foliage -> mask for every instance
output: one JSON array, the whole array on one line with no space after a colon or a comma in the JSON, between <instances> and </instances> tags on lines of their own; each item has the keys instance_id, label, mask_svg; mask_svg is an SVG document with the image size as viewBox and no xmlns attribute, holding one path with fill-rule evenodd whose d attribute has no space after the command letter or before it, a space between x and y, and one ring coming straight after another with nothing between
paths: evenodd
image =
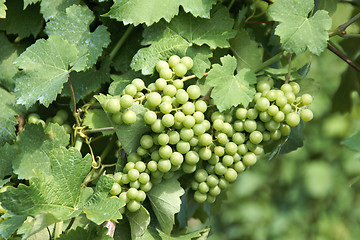
<instances>
[{"instance_id":1,"label":"foliage","mask_svg":"<svg viewBox=\"0 0 360 240\"><path fill-rule=\"evenodd\" d=\"M5 0L0 3L0 239L157 239L263 239L268 238L285 239L312 238L319 234L323 238L350 239L360 233L351 226L358 225L358 214L346 206L354 203L357 195L359 137L358 126L350 127L357 117L359 67L358 16L349 21L360 2L340 3L336 0L278 0L274 1L252 0L247 1L155 0ZM335 201L338 208L322 207L321 201ZM340 115L335 111L349 112L349 118ZM348 182L355 187L351 189L343 187ZM314 208L314 216L305 210Z\"/></svg>"}]
</instances>

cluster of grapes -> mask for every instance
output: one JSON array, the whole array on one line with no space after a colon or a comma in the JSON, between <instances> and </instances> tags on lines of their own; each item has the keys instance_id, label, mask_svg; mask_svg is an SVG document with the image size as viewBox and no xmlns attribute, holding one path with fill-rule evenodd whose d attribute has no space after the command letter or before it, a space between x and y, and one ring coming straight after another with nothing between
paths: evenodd
<instances>
[{"instance_id":1,"label":"cluster of grapes","mask_svg":"<svg viewBox=\"0 0 360 240\"><path fill-rule=\"evenodd\" d=\"M72 128L67 122L67 121L69 117L68 113L64 110L60 109L62 110L58 110L55 116L51 117L46 119L46 122L40 118L40 116L36 113L32 113L28 115L28 117L27 122L30 124L41 124L44 128L46 125L46 123L56 123L64 127L65 131L70 134L72 132Z\"/></svg>"},{"instance_id":2,"label":"cluster of grapes","mask_svg":"<svg viewBox=\"0 0 360 240\"><path fill-rule=\"evenodd\" d=\"M304 94L300 97L296 97L300 90L299 84L293 82L283 84L279 89L275 89L273 81L269 79L259 81L257 85L257 92L252 103L246 108L242 107L232 109L223 113L216 110L216 106L208 105L206 101L200 99L201 91L197 85L183 86L186 78L182 78L193 65L192 58L186 57L171 56L168 62L160 61L155 65L160 77L146 87L141 79L135 79L124 90L121 96L115 96L103 103L104 109L111 114L113 122L119 124L133 124L136 120L136 114L129 109L136 100L144 105L147 110L144 116L145 123L151 127L152 133L143 135L140 140L140 145L135 153L128 155L126 164L123 171L114 174L115 183L109 193L124 200L129 211L134 212L140 208L141 204L146 198L146 192L152 188L152 184L158 184L164 179L170 179L176 171L181 171L186 174L192 174L190 185L194 192L194 199L198 202L214 202L216 198L228 185L236 180L238 173L243 172L246 168L255 164L259 155L263 154L264 145L271 141L276 141L289 135L292 127L297 126L300 122L300 117L305 121L312 120L312 111L305 107L312 102L312 97L308 94Z\"/></svg>"}]
</instances>

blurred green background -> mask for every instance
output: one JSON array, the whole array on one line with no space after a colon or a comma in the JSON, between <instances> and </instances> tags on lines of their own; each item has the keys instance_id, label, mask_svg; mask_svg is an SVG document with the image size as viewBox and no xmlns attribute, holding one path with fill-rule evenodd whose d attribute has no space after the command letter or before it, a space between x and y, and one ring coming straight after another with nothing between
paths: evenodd
<instances>
[{"instance_id":1,"label":"blurred green background","mask_svg":"<svg viewBox=\"0 0 360 240\"><path fill-rule=\"evenodd\" d=\"M360 115L359 86L360 75L334 54L327 50L319 57L306 55L300 56L294 62L300 64L304 61L311 60L311 69L307 77L315 79L316 85L309 86L309 91L320 89L315 96L312 107L315 117L313 121L306 123L303 130L305 138L304 146L293 152L285 154L271 160L261 159L256 165L239 176L237 181L228 192L228 199L222 204L222 208L212 221L212 236L208 239L215 240L249 239L254 240L272 239L285 240L301 240L305 239L326 240L334 239L339 240L360 239L360 153L349 149L341 144L342 140L356 133L360 128ZM331 39L342 51L359 65L360 45L360 38L350 39L335 38ZM352 5L339 3L333 17L333 29L345 22L360 11ZM346 30L350 33L359 33L359 20Z\"/></svg>"}]
</instances>

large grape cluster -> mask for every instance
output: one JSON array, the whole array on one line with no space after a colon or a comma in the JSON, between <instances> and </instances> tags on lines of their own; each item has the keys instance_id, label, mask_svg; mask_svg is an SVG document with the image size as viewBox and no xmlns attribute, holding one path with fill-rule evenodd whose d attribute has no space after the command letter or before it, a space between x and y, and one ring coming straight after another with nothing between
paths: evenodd
<instances>
[{"instance_id":1,"label":"large grape cluster","mask_svg":"<svg viewBox=\"0 0 360 240\"><path fill-rule=\"evenodd\" d=\"M238 173L255 164L259 156L264 153L264 145L288 136L292 128L299 124L301 118L305 121L311 120L313 116L311 110L305 108L313 101L310 94L297 95L300 91L299 85L294 82L282 84L279 90L273 87L274 83L270 77L258 82L256 87L257 91L252 102L246 107L241 106L225 112L219 112L214 105L210 105L201 98L200 88L196 85L189 85L185 87L184 77L193 65L192 59L188 57L181 58L175 55L167 61L160 61L155 65L160 78L146 87L141 79L134 79L131 84L127 85L121 96L115 96L103 104L106 111L112 114L112 121L118 124L133 124L136 120L137 116L130 108L134 102L138 101L143 104L146 109L143 119L151 129L151 133L142 136L136 152L128 155L126 165L122 171L114 174L115 182L110 192L113 195L117 195L126 202L127 209L132 212L137 211L146 197L146 192L152 189L152 185L172 177L177 170L189 175L190 186L194 193L194 199L198 202L214 202L216 198L228 185L236 180Z\"/></svg>"}]
</instances>

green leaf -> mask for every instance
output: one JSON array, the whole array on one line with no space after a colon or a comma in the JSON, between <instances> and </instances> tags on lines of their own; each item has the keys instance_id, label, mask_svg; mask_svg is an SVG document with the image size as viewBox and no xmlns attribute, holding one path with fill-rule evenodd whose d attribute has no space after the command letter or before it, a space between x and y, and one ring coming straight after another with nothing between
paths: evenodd
<instances>
[{"instance_id":1,"label":"green leaf","mask_svg":"<svg viewBox=\"0 0 360 240\"><path fill-rule=\"evenodd\" d=\"M231 49L233 53L237 60L238 65L237 67L237 71L239 71L244 68L247 68L253 70L262 63L263 55L263 49L260 44L259 44L255 41L251 40L247 32L243 29L241 29L237 34L235 38L230 41Z\"/></svg>"},{"instance_id":2,"label":"green leaf","mask_svg":"<svg viewBox=\"0 0 360 240\"><path fill-rule=\"evenodd\" d=\"M338 0L320 0L315 2L318 2L317 9L321 9L325 10L330 13L328 14L333 14L336 10L337 8Z\"/></svg>"},{"instance_id":3,"label":"green leaf","mask_svg":"<svg viewBox=\"0 0 360 240\"><path fill-rule=\"evenodd\" d=\"M358 132L356 133L350 137L345 139L340 143L343 145L344 145L349 148L353 150L358 151L360 152L360 132Z\"/></svg>"},{"instance_id":4,"label":"green leaf","mask_svg":"<svg viewBox=\"0 0 360 240\"><path fill-rule=\"evenodd\" d=\"M186 12L190 12L196 17L209 17L209 13L213 5L217 1L213 0L204 1L200 0L167 0L162 1L152 0L115 0L113 5L110 10L105 16L124 22L124 24L129 24L138 25L144 23L149 26L163 18L168 22L179 12L179 7L181 4Z\"/></svg>"},{"instance_id":5,"label":"green leaf","mask_svg":"<svg viewBox=\"0 0 360 240\"><path fill-rule=\"evenodd\" d=\"M208 236L210 229L208 228L204 228L206 229L201 229L193 232L182 235L178 235L170 236L164 233L159 230L156 230L159 232L159 236L160 236L162 240L185 240L194 239L198 239L201 237L206 237L203 239L207 239L207 234Z\"/></svg>"},{"instance_id":6,"label":"green leaf","mask_svg":"<svg viewBox=\"0 0 360 240\"><path fill-rule=\"evenodd\" d=\"M26 125L24 130L20 134L20 140L18 143L18 149L17 154L12 156L14 173L18 174L18 178L23 179L28 179L35 176L34 169L40 169L46 174L51 174L51 160L50 151L61 146L66 146L69 144L69 140L70 136L65 132L64 128L56 124L51 123L44 129L41 124L32 124Z\"/></svg>"},{"instance_id":7,"label":"green leaf","mask_svg":"<svg viewBox=\"0 0 360 240\"><path fill-rule=\"evenodd\" d=\"M2 146L5 142L9 142L13 139L15 138L15 126L17 123L15 116L17 113L15 106L15 96L0 87L0 123L1 121L0 128L0 146Z\"/></svg>"},{"instance_id":8,"label":"green leaf","mask_svg":"<svg viewBox=\"0 0 360 240\"><path fill-rule=\"evenodd\" d=\"M150 201L151 205L159 223L162 229L166 234L170 234L173 228L175 221L174 215L180 211L181 200L180 198L185 192L183 188L181 187L179 181L174 177L165 181L160 184L154 185L152 189L148 193L148 197Z\"/></svg>"},{"instance_id":9,"label":"green leaf","mask_svg":"<svg viewBox=\"0 0 360 240\"><path fill-rule=\"evenodd\" d=\"M314 54L319 55L326 48L329 37L327 32L330 28L332 23L331 19L325 10L318 10L313 16L309 17L308 16L310 12L314 7L314 0L305 0L301 1L295 0L278 0L269 7L269 14L275 21L279 21L280 23L275 30L276 35L280 36L282 46L285 50L299 54L305 52L307 48Z\"/></svg>"},{"instance_id":10,"label":"green leaf","mask_svg":"<svg viewBox=\"0 0 360 240\"><path fill-rule=\"evenodd\" d=\"M130 225L131 231L131 239L134 240L143 235L147 228L150 222L150 215L148 211L142 206L141 206L139 210L135 212L126 212L126 215Z\"/></svg>"},{"instance_id":11,"label":"green leaf","mask_svg":"<svg viewBox=\"0 0 360 240\"><path fill-rule=\"evenodd\" d=\"M16 76L16 86L15 91L17 95L17 103L25 105L28 108L38 101L42 104L48 107L51 102L56 99L58 93L60 93L64 83L67 81L72 66L79 60L78 51L75 46L58 36L52 36L46 40L40 39L34 44L25 50L15 62L22 71ZM76 70L81 70L86 66L80 66L84 63L79 63Z\"/></svg>"},{"instance_id":12,"label":"green leaf","mask_svg":"<svg viewBox=\"0 0 360 240\"><path fill-rule=\"evenodd\" d=\"M8 89L13 89L15 85L14 79L13 78L17 72L18 70L15 64L13 63L21 52L14 44L10 43L5 34L4 33L0 33L0 53L1 51L0 60L0 83Z\"/></svg>"},{"instance_id":13,"label":"green leaf","mask_svg":"<svg viewBox=\"0 0 360 240\"><path fill-rule=\"evenodd\" d=\"M34 4L41 1L42 0L24 0L24 9L27 8L28 5L33 4Z\"/></svg>"},{"instance_id":14,"label":"green leaf","mask_svg":"<svg viewBox=\"0 0 360 240\"><path fill-rule=\"evenodd\" d=\"M0 167L1 165L0 172L0 179L4 179L6 176L11 175L12 175L12 163L13 159L16 154L16 150L13 145L10 145L6 143L4 146L0 147L0 156L2 156L0 159Z\"/></svg>"},{"instance_id":15,"label":"green leaf","mask_svg":"<svg viewBox=\"0 0 360 240\"><path fill-rule=\"evenodd\" d=\"M56 239L60 240L91 240L110 240L114 239L111 236L107 235L108 229L104 227L101 225L98 226L94 224L89 224L89 225L86 229L82 227L77 227L74 231L74 229L70 230L63 234L61 234L59 238Z\"/></svg>"},{"instance_id":16,"label":"green leaf","mask_svg":"<svg viewBox=\"0 0 360 240\"><path fill-rule=\"evenodd\" d=\"M256 92L253 86L256 82L256 75L249 69L245 68L241 70L234 76L234 72L237 66L237 62L235 58L228 55L221 58L222 66L218 64L214 64L212 68L209 72L206 81L207 85L214 87L212 91L211 96L214 102L220 111L224 111L240 104L247 107L252 100Z\"/></svg>"},{"instance_id":17,"label":"green leaf","mask_svg":"<svg viewBox=\"0 0 360 240\"><path fill-rule=\"evenodd\" d=\"M41 8L40 10L43 15L45 20L47 21L49 19L54 17L59 13L64 13L66 9L67 8L72 5L74 4L78 4L79 2L79 0L41 0L41 5L40 3Z\"/></svg>"},{"instance_id":18,"label":"green leaf","mask_svg":"<svg viewBox=\"0 0 360 240\"><path fill-rule=\"evenodd\" d=\"M83 124L89 127L89 129L94 129L110 127L112 126L112 124L109 120L104 110L100 109L91 109L93 110L88 110L87 115L86 113L85 118ZM106 131L101 133L103 133L103 135L110 135L114 133L114 131Z\"/></svg>"},{"instance_id":19,"label":"green leaf","mask_svg":"<svg viewBox=\"0 0 360 240\"><path fill-rule=\"evenodd\" d=\"M7 6L5 5L5 1L7 0L1 0L0 3L0 18L6 18L6 14Z\"/></svg>"},{"instance_id":20,"label":"green leaf","mask_svg":"<svg viewBox=\"0 0 360 240\"><path fill-rule=\"evenodd\" d=\"M285 154L295 150L303 146L304 144L304 135L302 131L304 126L304 124L301 120L301 122L298 126L294 127L291 128L291 132L288 138L285 143L281 146L280 154Z\"/></svg>"},{"instance_id":21,"label":"green leaf","mask_svg":"<svg viewBox=\"0 0 360 240\"><path fill-rule=\"evenodd\" d=\"M6 219L0 223L0 234L3 238L7 239L14 233L16 229L20 227L26 219L28 217L24 216L20 215L21 216L13 216L7 219Z\"/></svg>"},{"instance_id":22,"label":"green leaf","mask_svg":"<svg viewBox=\"0 0 360 240\"><path fill-rule=\"evenodd\" d=\"M19 233L19 229L17 232L18 234L23 234L23 238L26 239L27 239L31 236L38 233L43 230L47 227L59 221L58 219L54 217L51 213L43 213L36 216L36 217L30 220L28 218L26 222L27 226L28 227L20 229L21 233Z\"/></svg>"},{"instance_id":23,"label":"green leaf","mask_svg":"<svg viewBox=\"0 0 360 240\"><path fill-rule=\"evenodd\" d=\"M23 11L23 0L7 0L6 3L8 9L6 15L6 19L0 19L0 30L4 30L8 34L14 34L18 35L21 39L28 37L32 34L35 38L41 30L43 25L43 20L42 16L39 11L39 5L34 5L30 6Z\"/></svg>"},{"instance_id":24,"label":"green leaf","mask_svg":"<svg viewBox=\"0 0 360 240\"><path fill-rule=\"evenodd\" d=\"M151 44L150 46L139 50L133 58L131 66L135 71L141 70L144 75L153 74L156 61L168 59L171 55L176 54L183 57L190 48L194 45L203 46L201 45L206 45L211 48L226 47L230 46L227 40L235 36L236 32L232 28L234 22L225 8L220 8L212 14L210 19L195 18L189 14L181 13L169 23L163 21L150 27L146 29L145 28L143 45ZM201 71L195 68L196 75L201 75L205 64L205 69L209 67L209 62L205 57L211 55L210 51L203 48L197 61L202 61ZM191 53L194 55L199 48L197 48Z\"/></svg>"},{"instance_id":25,"label":"green leaf","mask_svg":"<svg viewBox=\"0 0 360 240\"><path fill-rule=\"evenodd\" d=\"M75 44L79 52L79 56L87 56L87 66L88 68L92 66L97 62L97 58L101 56L103 48L107 47L110 42L110 34L107 32L106 27L101 25L96 28L94 32L90 33L90 25L94 20L95 18L92 12L88 7L84 6L76 5L72 5L66 9L66 13L59 13L52 19L46 24L45 32L50 36L58 35L70 43Z\"/></svg>"},{"instance_id":26,"label":"green leaf","mask_svg":"<svg viewBox=\"0 0 360 240\"><path fill-rule=\"evenodd\" d=\"M192 69L191 70L198 78L202 78L207 69L211 68L211 63L209 59L213 56L212 52L208 47L203 45L204 46L198 47L200 46L191 46L193 47L187 49L185 55L190 57L193 59L194 65Z\"/></svg>"},{"instance_id":27,"label":"green leaf","mask_svg":"<svg viewBox=\"0 0 360 240\"><path fill-rule=\"evenodd\" d=\"M114 181L110 176L102 175L97 183L94 194L93 194L84 207L84 211L88 219L99 225L105 221L111 221L109 220L115 221L122 218L122 216L119 210L120 208L125 206L125 202L116 197L108 197L110 191L113 185Z\"/></svg>"},{"instance_id":28,"label":"green leaf","mask_svg":"<svg viewBox=\"0 0 360 240\"><path fill-rule=\"evenodd\" d=\"M63 148L57 148L50 152L51 175L47 175L40 169L35 170L36 177L29 179L30 186L19 184L18 188L9 187L5 192L0 193L0 201L4 207L12 213L17 215L36 216L44 212L48 212L54 215L58 220L65 220L77 215L80 213L79 209L83 204L80 200L80 195L82 191L81 185L84 179L90 170L92 161L90 154L82 159L81 153L74 148L67 149Z\"/></svg>"},{"instance_id":29,"label":"green leaf","mask_svg":"<svg viewBox=\"0 0 360 240\"><path fill-rule=\"evenodd\" d=\"M137 72L130 71L130 72L120 75L113 75L115 74L110 75L110 76L113 81L110 85L109 88L108 92L112 95L120 95L127 85L130 84L133 79L142 75L135 73Z\"/></svg>"}]
</instances>

